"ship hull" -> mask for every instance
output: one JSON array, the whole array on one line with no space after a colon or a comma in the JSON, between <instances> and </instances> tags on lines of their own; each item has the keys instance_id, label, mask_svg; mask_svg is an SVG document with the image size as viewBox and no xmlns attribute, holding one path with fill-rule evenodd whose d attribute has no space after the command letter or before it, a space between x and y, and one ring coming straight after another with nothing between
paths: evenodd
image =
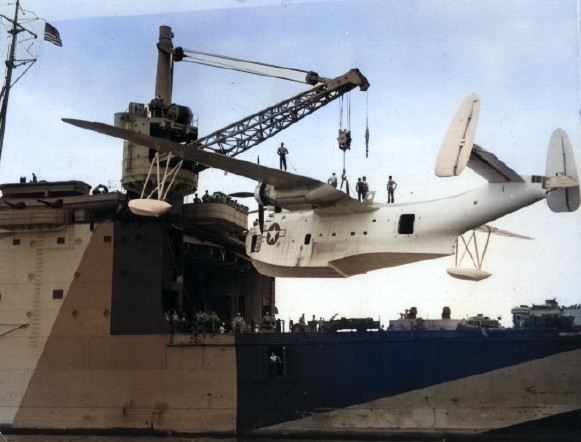
<instances>
[{"instance_id":1,"label":"ship hull","mask_svg":"<svg viewBox=\"0 0 581 442\"><path fill-rule=\"evenodd\" d=\"M457 435L470 436L499 434L523 438L531 433L549 435L580 434L574 423L581 414L581 337L534 331L515 331L489 334L452 332L270 333L198 335L50 336L20 400L17 404L13 420L1 423L6 431L81 431L148 432L221 435L250 434L274 437L382 437ZM15 366L11 380L3 369L3 391L10 380L18 386L26 382L17 375L25 364L17 358L17 351L2 358ZM269 360L273 351L282 356L282 361L274 365Z\"/></svg>"},{"instance_id":2,"label":"ship hull","mask_svg":"<svg viewBox=\"0 0 581 442\"><path fill-rule=\"evenodd\" d=\"M3 431L137 432L228 435L249 434L272 437L368 437L437 436L441 435L530 437L534 435L579 437L581 351L578 338L505 337L491 342L455 337L426 337L409 340L380 336L375 332L348 334L337 339L330 336L290 334L241 336L224 335L183 337L183 343L177 345L164 336L150 336L50 339L21 401L12 422L2 422ZM275 373L269 361L269 352L285 347L285 374ZM489 357L498 343L502 352L516 350L517 355ZM467 358L453 355L459 348Z\"/></svg>"}]
</instances>

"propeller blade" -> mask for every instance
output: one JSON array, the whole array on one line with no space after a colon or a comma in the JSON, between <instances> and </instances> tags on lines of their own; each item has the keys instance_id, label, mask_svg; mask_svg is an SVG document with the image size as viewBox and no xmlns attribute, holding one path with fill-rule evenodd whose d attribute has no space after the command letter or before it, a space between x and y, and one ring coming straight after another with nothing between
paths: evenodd
<instances>
[{"instance_id":1,"label":"propeller blade","mask_svg":"<svg viewBox=\"0 0 581 442\"><path fill-rule=\"evenodd\" d=\"M258 208L259 222L259 226L261 233L263 233L264 227L264 207L263 205L259 205Z\"/></svg>"},{"instance_id":2,"label":"propeller blade","mask_svg":"<svg viewBox=\"0 0 581 442\"><path fill-rule=\"evenodd\" d=\"M254 197L254 193L252 192L233 192L235 193L230 193L229 196L232 197L241 198Z\"/></svg>"}]
</instances>

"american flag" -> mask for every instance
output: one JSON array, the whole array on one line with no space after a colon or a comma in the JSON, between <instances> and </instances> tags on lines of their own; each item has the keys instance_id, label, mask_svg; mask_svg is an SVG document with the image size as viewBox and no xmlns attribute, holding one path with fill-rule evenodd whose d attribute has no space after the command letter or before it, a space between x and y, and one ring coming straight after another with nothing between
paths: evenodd
<instances>
[{"instance_id":1,"label":"american flag","mask_svg":"<svg viewBox=\"0 0 581 442\"><path fill-rule=\"evenodd\" d=\"M44 40L48 41L58 46L62 46L62 43L58 30L53 26L48 23L45 23L45 27Z\"/></svg>"}]
</instances>

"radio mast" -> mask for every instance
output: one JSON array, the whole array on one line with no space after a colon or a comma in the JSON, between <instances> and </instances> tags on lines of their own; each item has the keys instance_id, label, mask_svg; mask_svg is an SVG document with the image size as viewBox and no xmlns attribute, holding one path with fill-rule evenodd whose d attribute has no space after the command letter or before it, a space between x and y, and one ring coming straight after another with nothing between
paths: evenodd
<instances>
[{"instance_id":1,"label":"radio mast","mask_svg":"<svg viewBox=\"0 0 581 442\"><path fill-rule=\"evenodd\" d=\"M17 59L16 54L16 46L18 43L18 37L20 33L25 32L35 39L38 38L36 34L23 26L18 22L20 9L20 0L16 0L15 7L14 17L10 18L0 13L0 17L7 20L11 25L10 29L7 31L10 35L9 52L8 58L5 62L6 70L5 78L0 95L0 160L1 158L5 132L8 103L10 91L12 87L24 74L32 65L36 60L36 58L24 59ZM28 65L26 69L13 81L12 77L14 69L24 65Z\"/></svg>"}]
</instances>

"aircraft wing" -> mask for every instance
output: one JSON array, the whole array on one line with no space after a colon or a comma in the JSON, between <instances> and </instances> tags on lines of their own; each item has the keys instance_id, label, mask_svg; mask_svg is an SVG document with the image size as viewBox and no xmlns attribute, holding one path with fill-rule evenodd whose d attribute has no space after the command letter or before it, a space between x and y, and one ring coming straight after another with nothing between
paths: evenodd
<instances>
[{"instance_id":1,"label":"aircraft wing","mask_svg":"<svg viewBox=\"0 0 581 442\"><path fill-rule=\"evenodd\" d=\"M219 154L202 150L190 145L181 144L168 140L97 122L63 118L62 121L81 128L87 129L132 142L139 145L151 148L161 153L170 153L187 161L199 163L212 168L217 168L265 184L273 186L277 193L293 192L294 189L305 189L305 197L300 204L287 204L281 203L276 205L289 210L302 210L306 208L323 209L325 213L334 214L373 211L375 207L360 202L327 184L313 178L294 174L281 170L264 166L247 161L236 159Z\"/></svg>"},{"instance_id":2,"label":"aircraft wing","mask_svg":"<svg viewBox=\"0 0 581 442\"><path fill-rule=\"evenodd\" d=\"M471 169L491 183L510 182L524 182L523 178L517 173L500 160L493 154L474 144L469 158L468 165Z\"/></svg>"},{"instance_id":3,"label":"aircraft wing","mask_svg":"<svg viewBox=\"0 0 581 442\"><path fill-rule=\"evenodd\" d=\"M308 185L318 184L320 181L307 177L292 174L284 171L263 166L247 161L239 160L215 153L204 151L190 145L179 144L169 140L155 137L129 130L108 125L103 123L63 118L62 121L73 125L132 142L136 144L148 147L162 153L170 153L185 160L200 163L212 168L216 168L257 181L277 186Z\"/></svg>"}]
</instances>

